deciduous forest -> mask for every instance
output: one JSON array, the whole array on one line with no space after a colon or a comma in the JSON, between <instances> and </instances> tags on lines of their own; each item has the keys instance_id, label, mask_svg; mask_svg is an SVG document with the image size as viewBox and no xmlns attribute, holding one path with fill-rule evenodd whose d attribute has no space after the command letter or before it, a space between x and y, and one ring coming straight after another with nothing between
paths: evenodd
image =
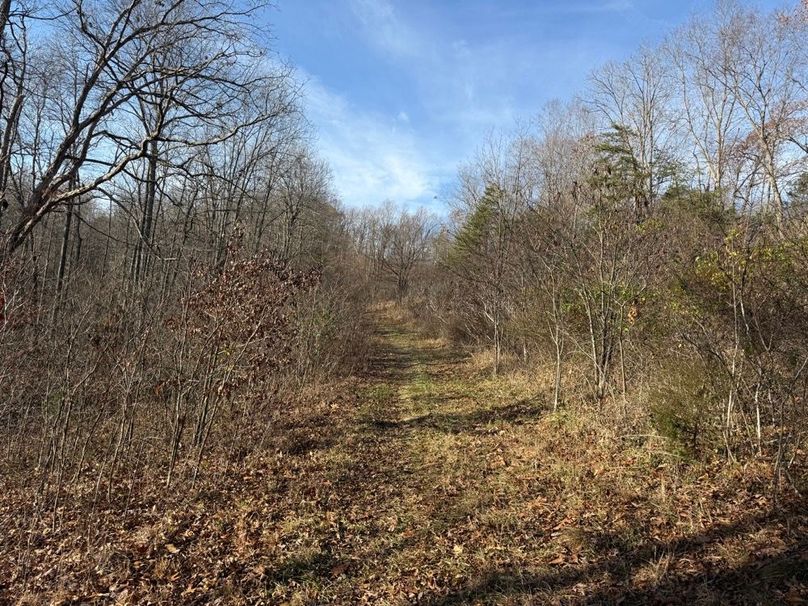
<instances>
[{"instance_id":1,"label":"deciduous forest","mask_svg":"<svg viewBox=\"0 0 808 606\"><path fill-rule=\"evenodd\" d=\"M770 12L727 1L671 30L667 39L594 69L584 90L480 137L460 168L445 212L387 202L368 207L341 200L304 109L306 89L291 60L280 60L256 15L273 9L236 0L1 0L0 16L0 603L19 604L708 604L805 604L808 595L808 6L791 4Z\"/></svg>"}]
</instances>

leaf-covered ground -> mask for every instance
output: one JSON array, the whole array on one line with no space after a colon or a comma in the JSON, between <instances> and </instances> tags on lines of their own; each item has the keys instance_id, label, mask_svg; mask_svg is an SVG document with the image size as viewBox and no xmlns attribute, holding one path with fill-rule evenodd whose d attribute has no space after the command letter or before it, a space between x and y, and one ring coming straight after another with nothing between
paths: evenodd
<instances>
[{"instance_id":1,"label":"leaf-covered ground","mask_svg":"<svg viewBox=\"0 0 808 606\"><path fill-rule=\"evenodd\" d=\"M89 508L92 487L64 502L56 519L29 520L24 493L0 484L0 603L207 604L600 604L605 603L808 604L808 507L794 492L782 492L775 507L770 486L771 470L763 464L683 464L640 437L626 437L605 429L590 415L547 411L545 391L531 391L527 381L489 378L462 354L388 317L382 324L372 368L365 375L328 390L316 402L289 408L278 419L274 448L225 473L213 474L192 497L169 493L141 478L126 499L110 499L114 506Z\"/></svg>"}]
</instances>

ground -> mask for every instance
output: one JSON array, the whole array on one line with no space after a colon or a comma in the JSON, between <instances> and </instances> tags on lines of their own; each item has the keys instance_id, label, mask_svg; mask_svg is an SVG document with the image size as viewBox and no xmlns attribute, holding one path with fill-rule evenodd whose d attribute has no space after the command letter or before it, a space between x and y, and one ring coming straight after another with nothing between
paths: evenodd
<instances>
[{"instance_id":1,"label":"ground","mask_svg":"<svg viewBox=\"0 0 808 606\"><path fill-rule=\"evenodd\" d=\"M150 491L130 500L125 511L111 505L72 517L69 503L60 511L58 524L49 519L29 529L26 550L9 538L0 547L0 600L11 603L324 604L642 604L808 603L808 508L793 490L781 490L776 502L765 463L736 464L683 462L645 436L627 436L602 427L593 411L549 410L547 387L512 374L494 378L466 353L423 334L389 309L381 313L372 362L366 373L325 391L316 403L287 408L279 418L274 447L206 483L190 497ZM9 495L0 514L11 536L22 531Z\"/></svg>"}]
</instances>

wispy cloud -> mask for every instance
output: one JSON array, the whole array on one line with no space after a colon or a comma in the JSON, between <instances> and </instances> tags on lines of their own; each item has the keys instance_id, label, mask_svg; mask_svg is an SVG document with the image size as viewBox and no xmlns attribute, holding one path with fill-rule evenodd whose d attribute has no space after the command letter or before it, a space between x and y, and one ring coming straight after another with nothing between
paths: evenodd
<instances>
[{"instance_id":1,"label":"wispy cloud","mask_svg":"<svg viewBox=\"0 0 808 606\"><path fill-rule=\"evenodd\" d=\"M452 128L475 130L491 128L496 122L507 127L518 111L512 100L502 93L518 76L518 70L527 65L533 66L532 59L519 52L512 43L492 44L480 43L473 45L463 38L447 38L439 31L430 27L417 28L398 12L391 0L348 0L353 12L362 26L362 33L370 42L394 61L401 73L407 73L420 93L422 103L434 120ZM629 0L610 0L614 2L625 2Z\"/></svg>"},{"instance_id":2,"label":"wispy cloud","mask_svg":"<svg viewBox=\"0 0 808 606\"><path fill-rule=\"evenodd\" d=\"M418 28L407 20L413 15L399 12L391 0L345 0L360 37L371 51L390 63L398 76L409 82L418 100L417 119L409 107L401 106L382 112L362 106L343 92L330 89L314 76L307 77L308 114L319 130L319 150L332 166L336 188L347 204L379 203L388 198L406 204L431 203L435 197L444 198L455 177L457 168L474 150L486 133L497 127L510 128L518 116L538 110L540 101L522 98L517 102L511 94L513 84L528 77L538 59L553 62L571 60L570 53L556 57L549 54L539 58L516 48L512 40L485 40L443 35L434 22Z\"/></svg>"},{"instance_id":3,"label":"wispy cloud","mask_svg":"<svg viewBox=\"0 0 808 606\"><path fill-rule=\"evenodd\" d=\"M425 203L434 197L440 186L442 168L439 162L430 161L425 151L429 148L428 143L419 140L407 124L406 113L388 116L363 111L355 107L343 96L327 88L314 77L308 75L306 89L309 116L318 127L318 150L328 161L332 168L336 188L345 203L351 205L375 204L388 199L407 204Z\"/></svg>"},{"instance_id":4,"label":"wispy cloud","mask_svg":"<svg viewBox=\"0 0 808 606\"><path fill-rule=\"evenodd\" d=\"M422 47L415 31L407 26L398 16L393 4L388 0L349 0L349 6L363 27L363 33L379 48L397 57L411 57L417 55Z\"/></svg>"},{"instance_id":5,"label":"wispy cloud","mask_svg":"<svg viewBox=\"0 0 808 606\"><path fill-rule=\"evenodd\" d=\"M318 129L320 152L332 166L336 188L348 205L378 203L387 198L408 204L431 203L436 194L443 200L455 181L457 166L470 157L489 131L512 128L518 120L534 116L549 99L572 97L585 83L589 70L664 27L648 20L654 16L669 22L673 9L663 0L568 0L561 2L526 0L456 0L448 3L431 0L307 0L294 10L304 17L294 37L310 61L304 65L313 76L308 78L308 116ZM324 13L323 38L310 37L310 23ZM683 0L688 4L710 0Z\"/></svg>"}]
</instances>

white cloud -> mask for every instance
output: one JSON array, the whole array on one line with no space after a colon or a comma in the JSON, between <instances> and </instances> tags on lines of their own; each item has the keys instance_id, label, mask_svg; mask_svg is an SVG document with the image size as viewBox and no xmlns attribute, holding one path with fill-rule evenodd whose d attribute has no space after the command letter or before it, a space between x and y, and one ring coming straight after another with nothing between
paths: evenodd
<instances>
[{"instance_id":1,"label":"white cloud","mask_svg":"<svg viewBox=\"0 0 808 606\"><path fill-rule=\"evenodd\" d=\"M430 146L419 140L399 114L396 118L387 118L354 108L343 96L330 90L310 75L306 87L308 116L318 129L318 150L331 166L336 189L346 204L355 206L378 203L387 199L406 204L418 204L431 199L440 187L442 176L440 163L430 161L423 151Z\"/></svg>"}]
</instances>

